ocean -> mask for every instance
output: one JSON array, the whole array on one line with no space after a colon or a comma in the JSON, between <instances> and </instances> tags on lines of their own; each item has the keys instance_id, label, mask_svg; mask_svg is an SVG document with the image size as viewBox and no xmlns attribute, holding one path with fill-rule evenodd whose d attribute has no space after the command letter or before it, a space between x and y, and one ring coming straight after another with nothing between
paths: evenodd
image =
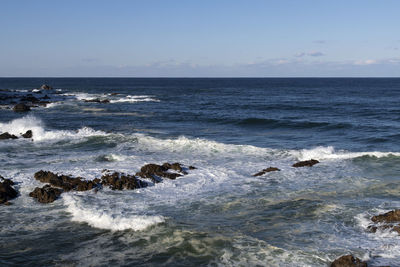
<instances>
[{"instance_id":1,"label":"ocean","mask_svg":"<svg viewBox=\"0 0 400 267\"><path fill-rule=\"evenodd\" d=\"M389 230L368 231L371 217L400 207L400 79L392 78L0 78L0 96L33 94L36 98L47 93L52 103L21 113L8 109L13 103L1 100L0 133L8 132L17 135L32 129L32 138L0 140L0 175L13 180L19 193L10 206L0 204L0 266L326 266L341 255L352 254L374 266L383 265L397 266L400 259L400 235ZM132 190L112 190L108 187L82 192L64 192L54 203L42 204L29 196L30 191L44 185L33 177L40 170L92 179L99 178L106 169L133 175L147 163L177 162L197 168L174 180L164 179L159 184L148 181L149 187ZM294 168L291 164L312 158L321 162L312 167ZM268 167L276 167L281 170L254 177L254 174ZM54 89L39 93L36 89L43 84L50 84ZM107 103L85 102L94 99L107 100Z\"/></svg>"}]
</instances>

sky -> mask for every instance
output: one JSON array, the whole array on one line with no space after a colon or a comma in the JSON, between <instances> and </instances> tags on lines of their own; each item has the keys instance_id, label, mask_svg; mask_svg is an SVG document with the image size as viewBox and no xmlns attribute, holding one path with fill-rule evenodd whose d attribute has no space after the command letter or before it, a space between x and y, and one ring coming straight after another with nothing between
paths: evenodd
<instances>
[{"instance_id":1,"label":"sky","mask_svg":"<svg viewBox=\"0 0 400 267\"><path fill-rule=\"evenodd\" d=\"M107 0L0 0L0 77L400 77L400 0L337 0L333 1L323 0L229 0Z\"/></svg>"}]
</instances>

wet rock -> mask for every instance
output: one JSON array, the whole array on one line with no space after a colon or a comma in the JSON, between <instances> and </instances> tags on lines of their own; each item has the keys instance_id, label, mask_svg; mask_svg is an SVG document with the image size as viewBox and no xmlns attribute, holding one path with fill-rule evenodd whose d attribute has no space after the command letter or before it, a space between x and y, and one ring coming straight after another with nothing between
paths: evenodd
<instances>
[{"instance_id":1,"label":"wet rock","mask_svg":"<svg viewBox=\"0 0 400 267\"><path fill-rule=\"evenodd\" d=\"M146 187L149 185L147 183L136 178L135 176L122 174L122 173L115 172L111 174L106 174L101 177L101 184L107 186L108 186L113 190L118 190L129 189L129 190Z\"/></svg>"},{"instance_id":2,"label":"wet rock","mask_svg":"<svg viewBox=\"0 0 400 267\"><path fill-rule=\"evenodd\" d=\"M14 135L8 133L8 132L4 132L6 133L0 134L0 140L9 139L18 139L18 137Z\"/></svg>"},{"instance_id":3,"label":"wet rock","mask_svg":"<svg viewBox=\"0 0 400 267\"><path fill-rule=\"evenodd\" d=\"M106 99L102 100L98 98L94 99L85 99L84 102L88 102L101 103L110 103L110 100Z\"/></svg>"},{"instance_id":4,"label":"wet rock","mask_svg":"<svg viewBox=\"0 0 400 267\"><path fill-rule=\"evenodd\" d=\"M46 84L43 84L40 88L40 89L45 90L49 90L54 89L52 87Z\"/></svg>"},{"instance_id":5,"label":"wet rock","mask_svg":"<svg viewBox=\"0 0 400 267\"><path fill-rule=\"evenodd\" d=\"M22 103L18 103L20 104L16 104L13 108L14 111L17 112L25 112L30 111L30 107Z\"/></svg>"},{"instance_id":6,"label":"wet rock","mask_svg":"<svg viewBox=\"0 0 400 267\"><path fill-rule=\"evenodd\" d=\"M47 171L40 170L34 174L35 179L41 181L39 182L48 183L53 186L61 188L65 191L69 191L73 190L78 191L85 191L90 190L97 186L97 185L98 184L93 181L88 181L84 180L83 181L81 177L72 177L64 175L60 175Z\"/></svg>"},{"instance_id":7,"label":"wet rock","mask_svg":"<svg viewBox=\"0 0 400 267\"><path fill-rule=\"evenodd\" d=\"M400 222L400 209L398 209L380 215L374 216L370 219L374 222L377 223L379 222L380 223L382 222L387 223Z\"/></svg>"},{"instance_id":8,"label":"wet rock","mask_svg":"<svg viewBox=\"0 0 400 267\"><path fill-rule=\"evenodd\" d=\"M291 166L293 167L311 167L316 164L320 162L319 161L314 159L310 159L312 160L301 161L296 163Z\"/></svg>"},{"instance_id":9,"label":"wet rock","mask_svg":"<svg viewBox=\"0 0 400 267\"><path fill-rule=\"evenodd\" d=\"M22 134L22 137L25 138L32 138L33 134L32 136L32 131L30 130L29 129L26 133Z\"/></svg>"},{"instance_id":10,"label":"wet rock","mask_svg":"<svg viewBox=\"0 0 400 267\"><path fill-rule=\"evenodd\" d=\"M41 188L37 187L28 195L31 197L36 198L38 202L43 203L49 203L53 202L61 195L62 191L61 189L52 187L50 185L46 185Z\"/></svg>"},{"instance_id":11,"label":"wet rock","mask_svg":"<svg viewBox=\"0 0 400 267\"><path fill-rule=\"evenodd\" d=\"M358 258L355 257L351 255L346 255L340 257L333 262L332 263L330 266L333 267L367 267L367 263L362 261Z\"/></svg>"},{"instance_id":12,"label":"wet rock","mask_svg":"<svg viewBox=\"0 0 400 267\"><path fill-rule=\"evenodd\" d=\"M41 98L43 99L50 99L50 98L47 94L43 97Z\"/></svg>"},{"instance_id":13,"label":"wet rock","mask_svg":"<svg viewBox=\"0 0 400 267\"><path fill-rule=\"evenodd\" d=\"M264 169L261 171L253 175L253 176L257 177L255 176L260 176L265 174L266 173L275 171L279 171L281 170L275 167L270 167L265 169Z\"/></svg>"},{"instance_id":14,"label":"wet rock","mask_svg":"<svg viewBox=\"0 0 400 267\"><path fill-rule=\"evenodd\" d=\"M14 184L12 180L3 178L4 177L0 176L0 204L4 204L8 205L12 203L8 202L8 201L17 197L18 193L12 186Z\"/></svg>"},{"instance_id":15,"label":"wet rock","mask_svg":"<svg viewBox=\"0 0 400 267\"><path fill-rule=\"evenodd\" d=\"M29 102L36 103L40 101L39 99L31 95L28 95L23 97L19 100L22 102Z\"/></svg>"},{"instance_id":16,"label":"wet rock","mask_svg":"<svg viewBox=\"0 0 400 267\"><path fill-rule=\"evenodd\" d=\"M175 179L178 177L188 174L186 170L186 168L184 168L182 164L178 163L172 163L174 164L167 163L165 163L161 165L153 164L149 164L145 165L141 168L140 172L136 173L136 175L141 177L150 179L154 182L157 183L161 181L162 180L161 178ZM178 172L180 173L172 172L168 172L168 170L173 170ZM193 170L195 167L191 166Z\"/></svg>"},{"instance_id":17,"label":"wet rock","mask_svg":"<svg viewBox=\"0 0 400 267\"><path fill-rule=\"evenodd\" d=\"M119 93L117 93L113 92L113 93L108 94L111 96L119 95Z\"/></svg>"}]
</instances>

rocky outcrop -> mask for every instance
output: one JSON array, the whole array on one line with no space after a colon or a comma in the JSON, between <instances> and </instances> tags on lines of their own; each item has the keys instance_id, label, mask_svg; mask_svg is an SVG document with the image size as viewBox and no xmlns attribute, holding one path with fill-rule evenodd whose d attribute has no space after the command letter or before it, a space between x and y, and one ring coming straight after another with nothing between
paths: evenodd
<instances>
[{"instance_id":1,"label":"rocky outcrop","mask_svg":"<svg viewBox=\"0 0 400 267\"><path fill-rule=\"evenodd\" d=\"M84 102L88 102L101 103L110 103L110 100L106 99L102 99L104 100L97 98L95 99L85 99Z\"/></svg>"},{"instance_id":2,"label":"rocky outcrop","mask_svg":"<svg viewBox=\"0 0 400 267\"><path fill-rule=\"evenodd\" d=\"M14 135L8 133L8 132L4 132L6 133L0 134L0 140L9 139L18 139L18 137Z\"/></svg>"},{"instance_id":3,"label":"rocky outcrop","mask_svg":"<svg viewBox=\"0 0 400 267\"><path fill-rule=\"evenodd\" d=\"M153 164L149 164L145 165L141 168L140 172L136 173L136 175L141 177L150 179L154 182L157 183L163 180L161 179L163 178L171 179L175 179L178 177L188 174L186 170L191 170L196 168L192 166L187 167L189 168L182 167L184 166L179 163L175 163L171 164L169 163L165 163L161 165ZM176 172L170 172L170 170L174 170Z\"/></svg>"},{"instance_id":4,"label":"rocky outcrop","mask_svg":"<svg viewBox=\"0 0 400 267\"><path fill-rule=\"evenodd\" d=\"M46 185L41 188L37 187L28 195L31 197L36 198L38 202L43 203L49 203L53 202L60 196L63 191L61 189L52 187L50 185Z\"/></svg>"},{"instance_id":5,"label":"rocky outcrop","mask_svg":"<svg viewBox=\"0 0 400 267\"><path fill-rule=\"evenodd\" d=\"M18 196L18 192L12 187L14 184L14 182L12 180L3 178L4 177L0 176L0 204L6 204L6 205L10 204L8 201L17 197Z\"/></svg>"},{"instance_id":6,"label":"rocky outcrop","mask_svg":"<svg viewBox=\"0 0 400 267\"><path fill-rule=\"evenodd\" d=\"M140 188L147 187L148 185L147 183L136 178L135 176L122 174L122 173L115 172L113 173L107 173L101 177L101 184L104 186L108 186L113 190L121 190L126 189L130 190Z\"/></svg>"},{"instance_id":7,"label":"rocky outcrop","mask_svg":"<svg viewBox=\"0 0 400 267\"><path fill-rule=\"evenodd\" d=\"M253 175L254 177L255 175L255 177L264 175L266 173L275 171L279 171L281 170L275 167L270 167L265 169L264 169L261 171Z\"/></svg>"},{"instance_id":8,"label":"rocky outcrop","mask_svg":"<svg viewBox=\"0 0 400 267\"><path fill-rule=\"evenodd\" d=\"M31 130L28 130L26 133L22 134L22 137L25 138L32 138L33 135Z\"/></svg>"},{"instance_id":9,"label":"rocky outcrop","mask_svg":"<svg viewBox=\"0 0 400 267\"><path fill-rule=\"evenodd\" d=\"M368 230L373 233L374 233L378 230L384 231L385 230L396 232L400 235L400 210L398 209L386 213L374 216L370 220L375 223L375 224L368 226Z\"/></svg>"},{"instance_id":10,"label":"rocky outcrop","mask_svg":"<svg viewBox=\"0 0 400 267\"><path fill-rule=\"evenodd\" d=\"M367 267L367 263L363 261L362 261L358 258L351 255L344 255L335 260L330 266L333 267Z\"/></svg>"},{"instance_id":11,"label":"rocky outcrop","mask_svg":"<svg viewBox=\"0 0 400 267\"><path fill-rule=\"evenodd\" d=\"M40 88L40 89L45 90L50 90L54 88L46 84L43 84Z\"/></svg>"},{"instance_id":12,"label":"rocky outcrop","mask_svg":"<svg viewBox=\"0 0 400 267\"><path fill-rule=\"evenodd\" d=\"M311 167L316 164L320 162L319 161L314 159L310 159L312 160L301 161L296 163L291 166L293 167Z\"/></svg>"},{"instance_id":13,"label":"rocky outcrop","mask_svg":"<svg viewBox=\"0 0 400 267\"><path fill-rule=\"evenodd\" d=\"M30 111L30 107L26 105L23 103L18 103L20 104L16 104L13 108L14 111L17 112L25 112Z\"/></svg>"},{"instance_id":14,"label":"rocky outcrop","mask_svg":"<svg viewBox=\"0 0 400 267\"><path fill-rule=\"evenodd\" d=\"M69 191L73 190L78 191L85 191L93 189L96 185L95 182L91 181L82 180L81 176L76 178L64 175L60 175L53 173L49 171L44 171L42 170L34 174L35 179L40 181L44 183L48 183L53 186L61 188L65 191Z\"/></svg>"}]
</instances>

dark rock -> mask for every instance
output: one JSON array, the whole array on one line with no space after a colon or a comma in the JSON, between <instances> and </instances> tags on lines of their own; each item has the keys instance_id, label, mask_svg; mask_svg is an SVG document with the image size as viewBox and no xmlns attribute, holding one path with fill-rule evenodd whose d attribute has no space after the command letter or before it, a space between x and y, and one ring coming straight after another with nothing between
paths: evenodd
<instances>
[{"instance_id":1,"label":"dark rock","mask_svg":"<svg viewBox=\"0 0 400 267\"><path fill-rule=\"evenodd\" d=\"M57 187L61 188L65 191L69 191L73 190L78 191L85 191L90 190L97 186L98 183L91 181L82 180L82 178L80 177L72 177L64 175L61 175L55 174L49 171L44 171L42 170L34 174L35 179L40 181L44 183L48 183L55 187Z\"/></svg>"},{"instance_id":2,"label":"dark rock","mask_svg":"<svg viewBox=\"0 0 400 267\"><path fill-rule=\"evenodd\" d=\"M59 197L62 192L62 190L58 188L51 187L50 185L46 185L41 188L37 187L29 194L29 196L35 198L41 203L49 203L53 202Z\"/></svg>"},{"instance_id":3,"label":"dark rock","mask_svg":"<svg viewBox=\"0 0 400 267\"><path fill-rule=\"evenodd\" d=\"M43 97L41 98L43 99L50 99L50 98L47 94Z\"/></svg>"},{"instance_id":4,"label":"dark rock","mask_svg":"<svg viewBox=\"0 0 400 267\"><path fill-rule=\"evenodd\" d=\"M396 210L394 210L380 215L374 216L370 219L374 222L377 223L379 222L380 223L382 222L387 223L400 222L400 209Z\"/></svg>"},{"instance_id":5,"label":"dark rock","mask_svg":"<svg viewBox=\"0 0 400 267\"><path fill-rule=\"evenodd\" d=\"M32 132L33 131L29 130L24 134L22 134L22 137L27 138L32 138Z\"/></svg>"},{"instance_id":6,"label":"dark rock","mask_svg":"<svg viewBox=\"0 0 400 267\"><path fill-rule=\"evenodd\" d=\"M311 167L316 164L320 162L318 160L310 159L312 160L301 161L296 163L291 166L294 167L303 167L308 166L306 167Z\"/></svg>"},{"instance_id":7,"label":"dark rock","mask_svg":"<svg viewBox=\"0 0 400 267\"><path fill-rule=\"evenodd\" d=\"M14 135L8 133L8 132L4 132L6 133L0 134L0 140L9 139L18 139L18 137Z\"/></svg>"},{"instance_id":8,"label":"dark rock","mask_svg":"<svg viewBox=\"0 0 400 267\"><path fill-rule=\"evenodd\" d=\"M101 103L110 103L110 100L106 99L102 100L98 98L94 99L85 99L84 102L88 102Z\"/></svg>"},{"instance_id":9,"label":"dark rock","mask_svg":"<svg viewBox=\"0 0 400 267\"><path fill-rule=\"evenodd\" d=\"M49 90L54 89L52 87L46 84L43 84L40 89L45 90Z\"/></svg>"},{"instance_id":10,"label":"dark rock","mask_svg":"<svg viewBox=\"0 0 400 267\"><path fill-rule=\"evenodd\" d=\"M111 93L108 95L112 96L119 95L119 93L117 93L113 92L115 93Z\"/></svg>"},{"instance_id":11,"label":"dark rock","mask_svg":"<svg viewBox=\"0 0 400 267\"><path fill-rule=\"evenodd\" d=\"M353 257L355 256L350 255L346 255L340 257L333 262L332 263L330 266L333 267L367 267L367 263L362 261L358 258Z\"/></svg>"},{"instance_id":12,"label":"dark rock","mask_svg":"<svg viewBox=\"0 0 400 267\"><path fill-rule=\"evenodd\" d=\"M20 101L25 102L29 102L36 103L40 101L39 99L31 95L27 95L20 99Z\"/></svg>"},{"instance_id":13,"label":"dark rock","mask_svg":"<svg viewBox=\"0 0 400 267\"><path fill-rule=\"evenodd\" d=\"M10 204L8 201L17 197L18 194L17 191L11 186L15 184L9 179L6 179L1 176L0 177L0 204L4 204L8 205Z\"/></svg>"},{"instance_id":14,"label":"dark rock","mask_svg":"<svg viewBox=\"0 0 400 267\"><path fill-rule=\"evenodd\" d=\"M189 166L188 169L191 170L197 169L197 168L193 166Z\"/></svg>"},{"instance_id":15,"label":"dark rock","mask_svg":"<svg viewBox=\"0 0 400 267\"><path fill-rule=\"evenodd\" d=\"M18 103L20 104L16 104L13 108L14 111L19 112L23 112L30 111L30 107L22 103Z\"/></svg>"},{"instance_id":16,"label":"dark rock","mask_svg":"<svg viewBox=\"0 0 400 267\"><path fill-rule=\"evenodd\" d=\"M113 190L114 190L131 189L129 190L140 188L147 187L147 183L138 179L134 176L130 175L125 175L121 173L115 172L111 174L106 174L101 177L101 181L102 185L104 185L108 186Z\"/></svg>"},{"instance_id":17,"label":"dark rock","mask_svg":"<svg viewBox=\"0 0 400 267\"><path fill-rule=\"evenodd\" d=\"M154 164L150 164L144 165L139 172L135 175L145 178L151 179L154 183L158 183L162 180L161 178L175 179L178 177L188 174L182 166L183 165L179 163L175 163L171 164L169 163L165 163L161 165ZM180 173L176 173L166 172L169 170L174 170L179 172ZM194 169L193 165L190 169Z\"/></svg>"},{"instance_id":18,"label":"dark rock","mask_svg":"<svg viewBox=\"0 0 400 267\"><path fill-rule=\"evenodd\" d=\"M264 169L261 171L253 175L254 176L259 176L263 175L268 172L276 171L280 171L281 170L275 167L270 167L265 169Z\"/></svg>"}]
</instances>

